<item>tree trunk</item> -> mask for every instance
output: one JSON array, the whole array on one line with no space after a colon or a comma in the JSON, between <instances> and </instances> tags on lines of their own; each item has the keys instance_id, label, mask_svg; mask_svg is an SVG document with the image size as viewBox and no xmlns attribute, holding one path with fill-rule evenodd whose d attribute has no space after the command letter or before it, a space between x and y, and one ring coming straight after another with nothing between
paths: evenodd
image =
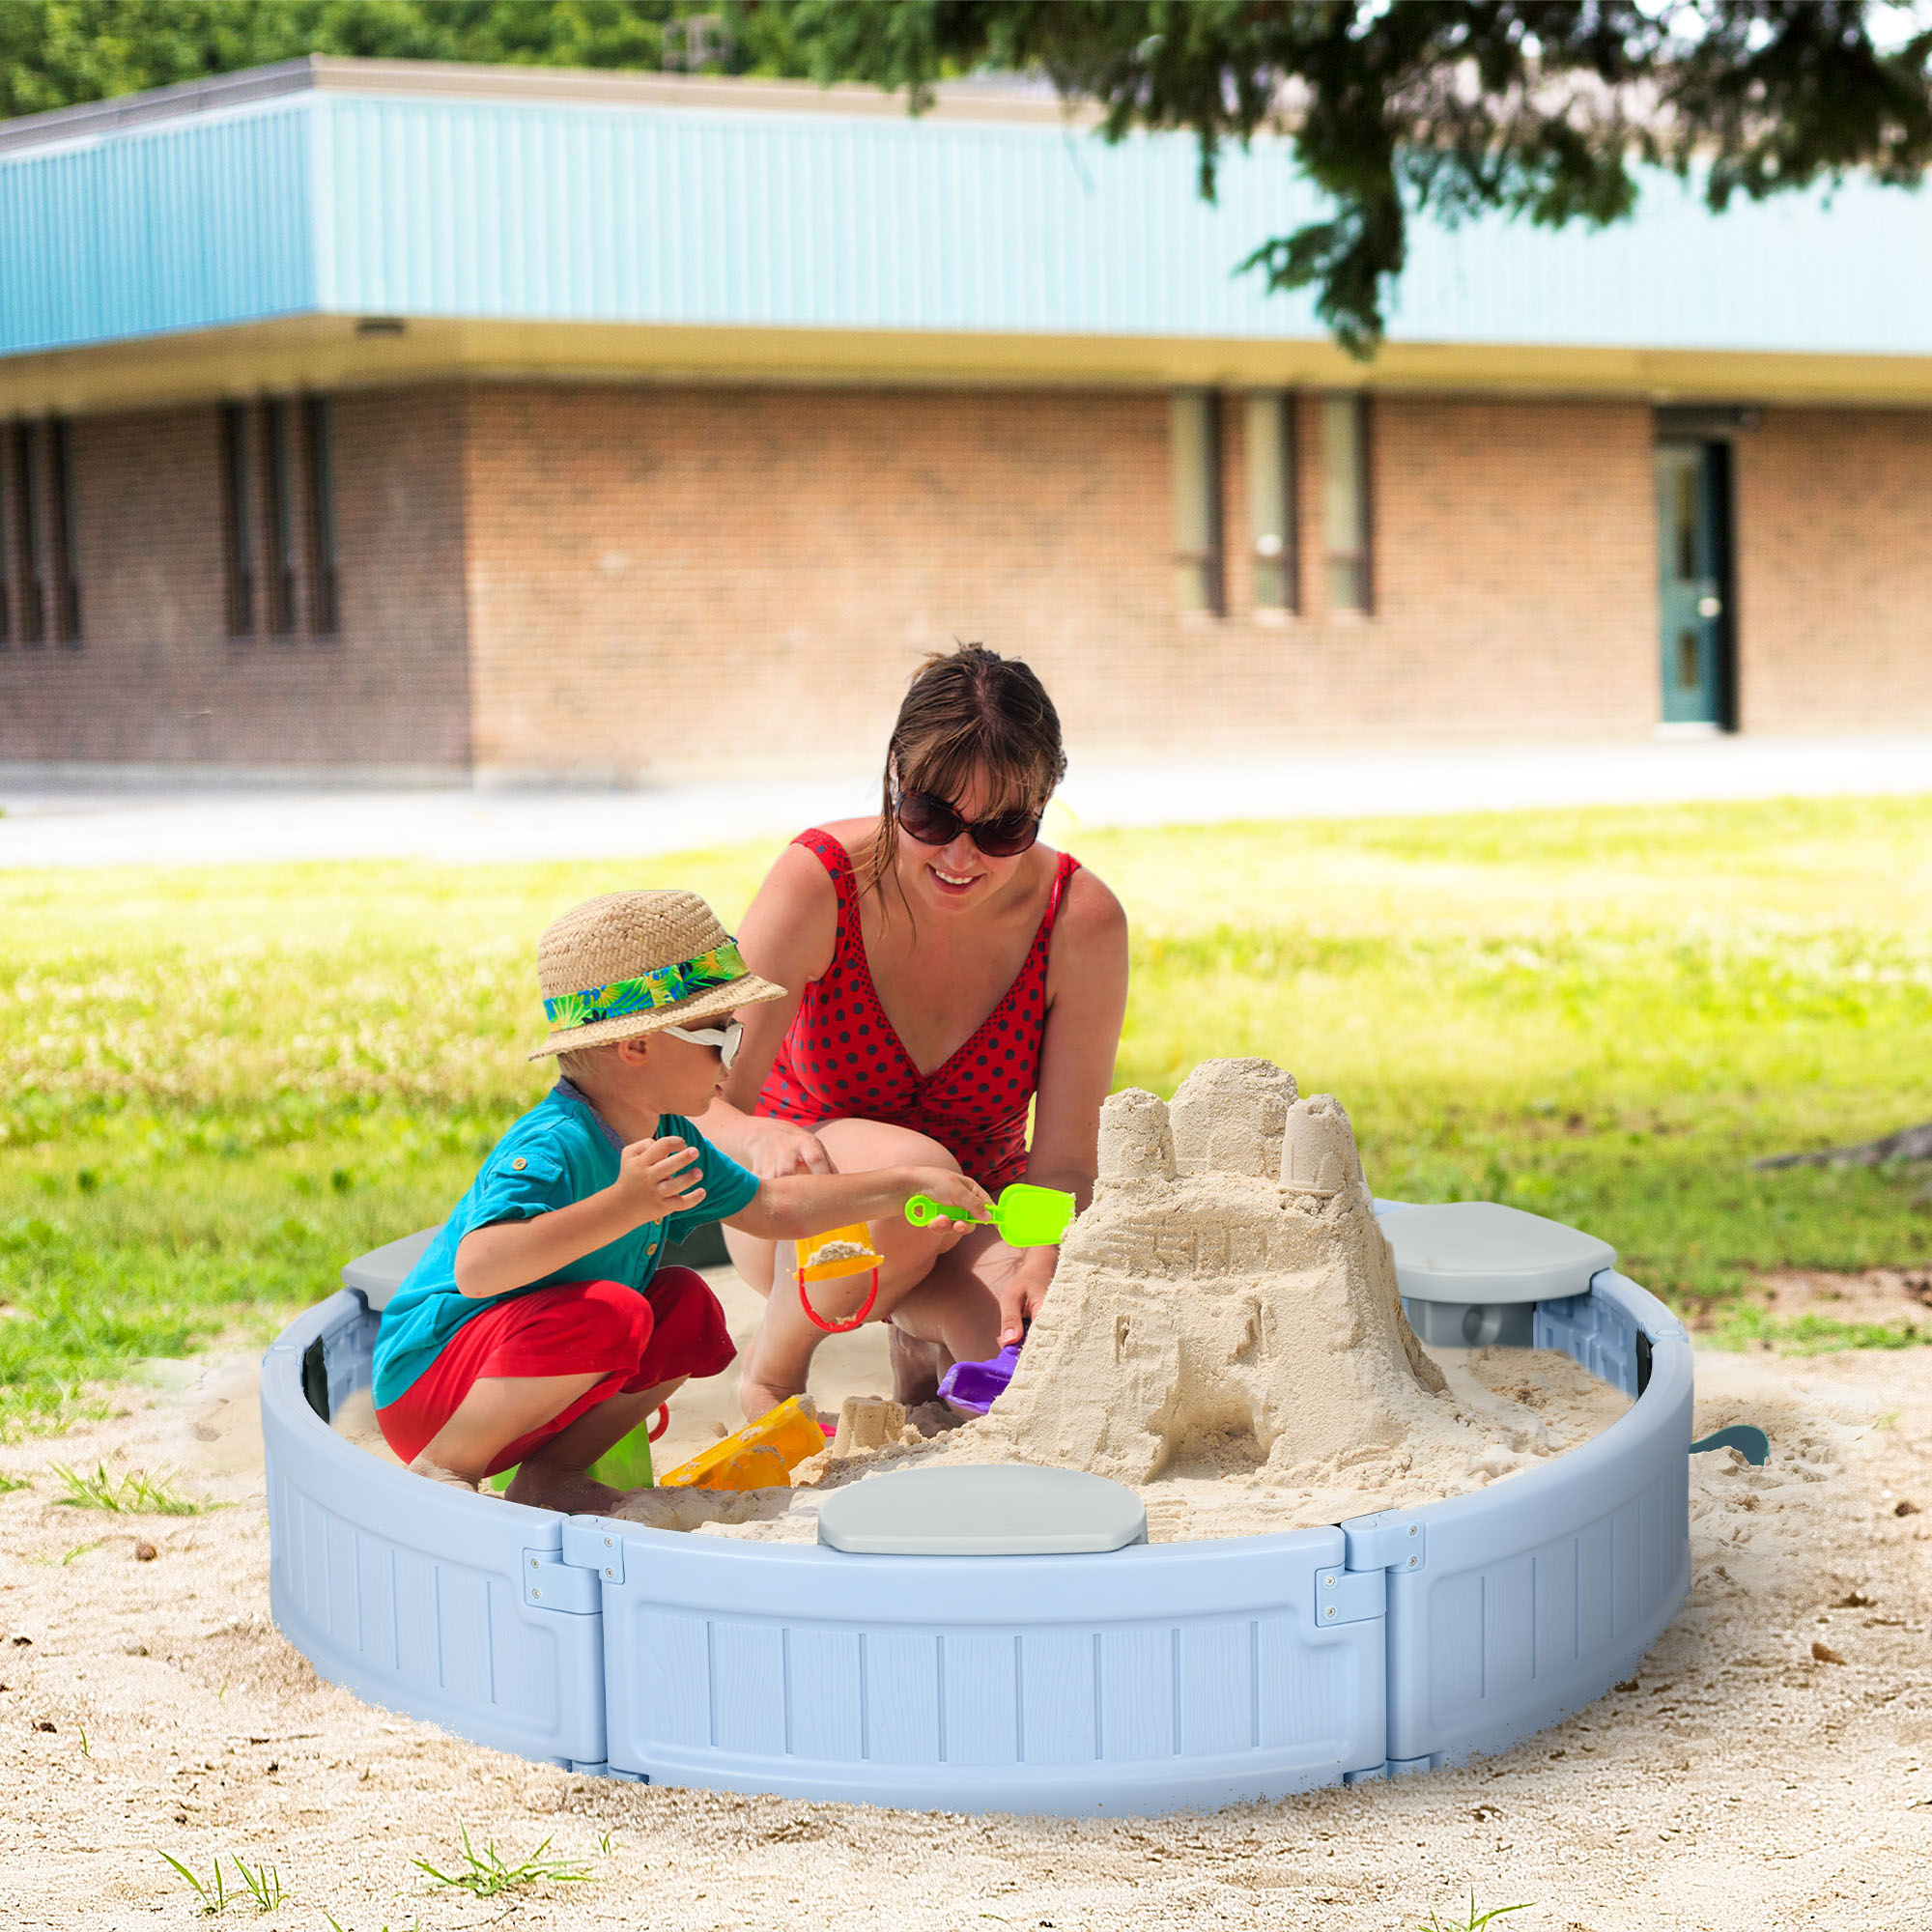
<instances>
[{"instance_id":1,"label":"tree trunk","mask_svg":"<svg viewBox=\"0 0 1932 1932\"><path fill-rule=\"evenodd\" d=\"M1753 1167L1762 1171L1801 1166L1859 1166L1875 1167L1889 1161L1910 1162L1932 1159L1932 1122L1926 1122L1862 1144L1810 1151L1793 1152L1754 1160Z\"/></svg>"}]
</instances>

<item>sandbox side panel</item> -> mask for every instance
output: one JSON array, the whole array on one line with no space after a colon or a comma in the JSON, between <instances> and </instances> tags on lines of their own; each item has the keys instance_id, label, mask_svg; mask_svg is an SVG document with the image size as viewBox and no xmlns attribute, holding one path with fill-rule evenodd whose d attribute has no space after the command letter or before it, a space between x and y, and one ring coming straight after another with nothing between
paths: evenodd
<instances>
[{"instance_id":1,"label":"sandbox side panel","mask_svg":"<svg viewBox=\"0 0 1932 1932\"><path fill-rule=\"evenodd\" d=\"M445 1489L379 1462L338 1435L316 1415L302 1390L301 1356L319 1337L327 1356L331 1396L345 1374L363 1373L374 1323L357 1295L344 1292L298 1320L264 1357L262 1407L271 1524L270 1607L280 1629L325 1676L379 1705L431 1721L462 1737L536 1758L596 1765L604 1759L604 1692L600 1622L590 1579L559 1563L560 1520L554 1515ZM582 1608L546 1607L575 1600Z\"/></svg>"},{"instance_id":2,"label":"sandbox side panel","mask_svg":"<svg viewBox=\"0 0 1932 1932\"><path fill-rule=\"evenodd\" d=\"M1568 1350L1605 1379L1635 1392L1637 1333L1648 1340L1649 1367L1645 1391L1629 1412L1596 1439L1536 1469L1414 1513L1423 1525L1426 1551L1419 1569L1388 1571L1389 1755L1392 1760L1455 1759L1500 1749L1590 1702L1629 1675L1673 1617L1689 1589L1688 1458L1692 1401L1690 1350L1683 1326L1645 1292L1606 1272L1588 1296L1558 1304L1555 1322L1538 1311L1539 1341Z\"/></svg>"},{"instance_id":3,"label":"sandbox side panel","mask_svg":"<svg viewBox=\"0 0 1932 1932\"><path fill-rule=\"evenodd\" d=\"M1065 1557L955 1558L852 1556L827 1549L671 1537L607 1521L594 1528L620 1537L623 1561L603 1584L611 1767L664 1782L956 1809L1144 1813L1308 1789L1382 1762L1386 1723L1381 1619L1318 1628L1316 1573L1342 1561L1340 1531ZM590 1531L573 1523L565 1547Z\"/></svg>"}]
</instances>

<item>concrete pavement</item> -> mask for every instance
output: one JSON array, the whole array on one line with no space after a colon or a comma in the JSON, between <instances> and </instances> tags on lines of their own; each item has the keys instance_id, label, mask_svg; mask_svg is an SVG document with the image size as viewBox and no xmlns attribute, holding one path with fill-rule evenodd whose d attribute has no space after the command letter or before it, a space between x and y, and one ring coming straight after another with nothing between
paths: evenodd
<instances>
[{"instance_id":1,"label":"concrete pavement","mask_svg":"<svg viewBox=\"0 0 1932 1932\"><path fill-rule=\"evenodd\" d=\"M710 780L618 791L362 786L233 781L192 772L170 783L149 775L124 781L106 769L52 777L18 764L0 769L0 867L227 863L361 858L415 858L456 863L643 855L792 832L813 822L877 809L876 774ZM1932 794L1932 736L1843 738L1716 737L1682 741L1306 749L1262 757L1124 762L1077 757L1057 803L1060 837L1081 828L1385 815L1851 794Z\"/></svg>"}]
</instances>

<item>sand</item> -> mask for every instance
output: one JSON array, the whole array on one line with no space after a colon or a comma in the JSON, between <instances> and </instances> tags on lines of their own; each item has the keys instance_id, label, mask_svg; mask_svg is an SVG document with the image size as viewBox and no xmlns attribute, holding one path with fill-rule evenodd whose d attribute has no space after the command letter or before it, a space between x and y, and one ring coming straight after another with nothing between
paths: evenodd
<instances>
[{"instance_id":1,"label":"sand","mask_svg":"<svg viewBox=\"0 0 1932 1932\"><path fill-rule=\"evenodd\" d=\"M1245 1535L1324 1525L1380 1509L1408 1507L1486 1487L1587 1440L1628 1410L1629 1400L1556 1351L1491 1349L1433 1350L1446 1378L1441 1422L1450 1443L1387 1451L1373 1446L1320 1459L1279 1473L1254 1461L1252 1439L1240 1434L1198 1436L1154 1478L1132 1486L1147 1507L1151 1542ZM827 1492L847 1483L913 1465L1012 1461L1011 1440L975 1420L943 1436L923 1441L916 1431L874 1451L833 1451L795 1471L796 1489L668 1507L651 1498L623 1513L657 1526L761 1541L815 1541L817 1512Z\"/></svg>"},{"instance_id":2,"label":"sand","mask_svg":"<svg viewBox=\"0 0 1932 1932\"><path fill-rule=\"evenodd\" d=\"M1293 1076L1264 1059L1204 1061L1168 1103L1140 1089L1110 1095L1100 1114L1098 1186L1062 1246L1052 1292L1034 1322L1009 1386L989 1414L930 1442L916 1435L860 1456L844 1442L794 1474L794 1492L721 1508L702 1531L763 1540L810 1541L825 1491L910 1463L1034 1463L1090 1472L1134 1487L1147 1506L1151 1539L1210 1538L1318 1526L1380 1509L1420 1505L1503 1480L1580 1443L1623 1414L1629 1404L1560 1354L1498 1350L1447 1363L1425 1351L1404 1317L1392 1257L1378 1224L1346 1113L1332 1095L1298 1096ZM696 1512L645 1497L620 1512L667 1527L691 1527Z\"/></svg>"},{"instance_id":3,"label":"sand","mask_svg":"<svg viewBox=\"0 0 1932 1932\"><path fill-rule=\"evenodd\" d=\"M32 1931L201 1923L163 1850L204 1872L217 1854L276 1862L290 1898L267 1926L456 1927L911 1928L923 1932L1115 1932L1157 1926L1397 1932L1460 1912L1472 1886L1483 1905L1534 1901L1502 1924L1562 1932L1764 1932L1770 1925L1924 1932L1932 1858L1932 1354L1912 1350L1790 1360L1699 1352L1697 1429L1753 1420L1773 1436L1773 1463L1754 1472L1727 1452L1692 1459L1693 1595L1630 1687L1497 1759L1431 1776L1155 1823L963 1818L629 1786L569 1776L453 1740L324 1685L274 1631L267 1611L267 1536L252 1359L209 1357L171 1369L172 1386L128 1392L126 1415L59 1439L0 1447L0 1470L30 1487L0 1496L0 1723L10 1801L0 1808L0 1923ZM229 1507L200 1518L122 1520L55 1507L51 1461L165 1465ZM448 1863L461 1824L519 1855L549 1835L592 1880L480 1901L430 1888L410 1861ZM678 1450L699 1447L728 1411L728 1388L707 1418L703 1390L680 1402ZM844 1368L856 1386L873 1377L874 1340L862 1335ZM256 1923L245 1902L221 1922Z\"/></svg>"}]
</instances>

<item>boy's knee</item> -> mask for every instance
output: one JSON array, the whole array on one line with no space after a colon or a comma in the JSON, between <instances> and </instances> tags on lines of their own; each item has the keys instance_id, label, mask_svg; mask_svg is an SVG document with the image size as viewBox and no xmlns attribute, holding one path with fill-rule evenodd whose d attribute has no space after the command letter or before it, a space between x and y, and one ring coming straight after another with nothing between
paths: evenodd
<instances>
[{"instance_id":1,"label":"boy's knee","mask_svg":"<svg viewBox=\"0 0 1932 1932\"><path fill-rule=\"evenodd\" d=\"M647 1299L623 1284L612 1282L585 1283L580 1298L579 1312L585 1339L594 1342L600 1350L607 1348L640 1357L654 1328L654 1314Z\"/></svg>"}]
</instances>

